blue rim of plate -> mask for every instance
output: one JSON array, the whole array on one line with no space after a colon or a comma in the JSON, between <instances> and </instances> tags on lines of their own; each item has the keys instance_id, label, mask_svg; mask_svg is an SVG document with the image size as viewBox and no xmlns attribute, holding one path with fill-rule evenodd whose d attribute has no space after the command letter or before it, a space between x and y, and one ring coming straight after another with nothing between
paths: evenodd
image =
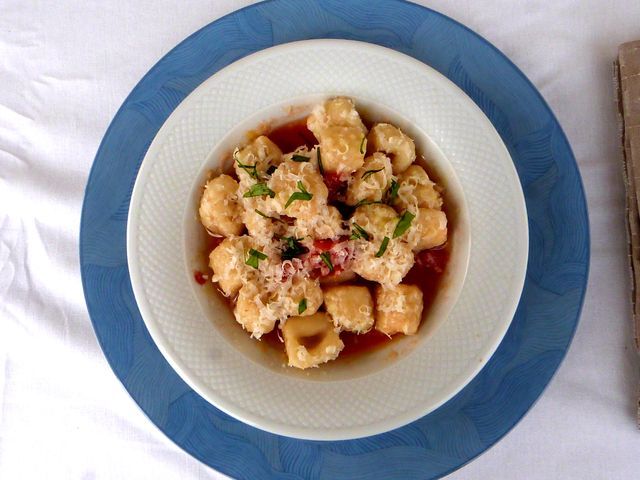
<instances>
[{"instance_id":1,"label":"blue rim of plate","mask_svg":"<svg viewBox=\"0 0 640 480\"><path fill-rule=\"evenodd\" d=\"M80 230L80 263L86 302L100 346L117 377L151 421L182 449L214 469L236 478L320 479L355 478L439 478L479 456L510 431L538 399L562 361L577 326L587 284L589 265L589 225L583 186L570 146L557 120L538 91L507 57L472 30L437 12L402 0L272 0L236 11L196 31L162 58L142 79L121 106L100 144L86 187ZM236 60L273 45L314 38L341 38L368 42L399 50L435 68L459 86L479 105L501 136L514 161L526 198L530 237L528 269L520 303L507 334L486 366L462 391L437 410L408 425L380 435L353 440L329 442L299 440L271 434L242 423L216 409L190 389L165 361L147 332L133 296L126 259L126 224L131 193L140 164L154 136L178 104L209 76Z\"/></svg>"}]
</instances>

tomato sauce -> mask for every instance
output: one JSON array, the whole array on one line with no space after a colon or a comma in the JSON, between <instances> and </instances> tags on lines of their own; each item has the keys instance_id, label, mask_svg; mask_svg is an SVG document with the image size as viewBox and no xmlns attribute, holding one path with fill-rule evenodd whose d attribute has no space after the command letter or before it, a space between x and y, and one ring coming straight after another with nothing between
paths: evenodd
<instances>
[{"instance_id":1,"label":"tomato sauce","mask_svg":"<svg viewBox=\"0 0 640 480\"><path fill-rule=\"evenodd\" d=\"M272 130L267 136L271 140L285 153L291 152L303 145L307 146L311 150L318 142L313 133L307 127L305 118L291 122L287 123Z\"/></svg>"},{"instance_id":2,"label":"tomato sauce","mask_svg":"<svg viewBox=\"0 0 640 480\"><path fill-rule=\"evenodd\" d=\"M200 285L205 285L207 281L208 277L208 276L204 274L200 271L195 269L194 274L194 280Z\"/></svg>"},{"instance_id":3,"label":"tomato sauce","mask_svg":"<svg viewBox=\"0 0 640 480\"><path fill-rule=\"evenodd\" d=\"M419 252L416 256L415 263L402 282L418 286L422 290L424 306L423 315L427 315L442 285L442 281L450 256L450 242L443 247ZM284 152L290 152L304 144L310 149L317 145L318 141L311 131L307 128L305 119L300 119L277 127L266 135ZM343 331L340 336L345 346L337 360L373 351L388 344L401 335L391 338L374 329L367 333L360 335ZM344 194L347 183L327 172L323 177L330 192L330 202ZM284 346L277 328L261 337L262 343L284 355ZM328 251L337 242L330 240L314 240L314 246L319 250ZM426 170L430 178L440 185L440 179L428 167L420 156L418 162ZM338 203L336 204L345 219L353 213L353 207ZM376 283L360 279L348 283L367 286L373 295ZM207 253L216 247L224 238L209 237ZM229 306L233 310L233 301L227 298ZM365 125L372 126L366 120ZM309 340L312 344L314 339Z\"/></svg>"}]
</instances>

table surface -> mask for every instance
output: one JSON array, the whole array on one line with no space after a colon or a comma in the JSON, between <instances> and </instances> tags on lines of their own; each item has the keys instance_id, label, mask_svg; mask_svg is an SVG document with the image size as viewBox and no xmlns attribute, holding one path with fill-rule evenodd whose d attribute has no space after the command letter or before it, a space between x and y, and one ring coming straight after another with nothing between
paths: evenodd
<instances>
[{"instance_id":1,"label":"table surface","mask_svg":"<svg viewBox=\"0 0 640 480\"><path fill-rule=\"evenodd\" d=\"M205 24L252 1L218 0L174 2L167 0L127 2L50 2L2 0L0 10L0 478L95 479L226 478L183 453L144 416L110 370L93 333L81 287L78 256L78 232L84 185L100 140L121 102L146 71L174 45ZM609 1L605 9L601 0L457 1L436 0L423 3L460 21L492 42L518 65L547 99L569 138L583 176L590 212L592 243L592 264L588 292L579 328L565 361L545 393L524 420L492 449L448 478L457 479L546 479L550 478L609 479L636 478L640 469L640 434L635 421L638 380L638 359L632 347L621 161L611 68L619 43L640 38L640 2L634 0Z\"/></svg>"}]
</instances>

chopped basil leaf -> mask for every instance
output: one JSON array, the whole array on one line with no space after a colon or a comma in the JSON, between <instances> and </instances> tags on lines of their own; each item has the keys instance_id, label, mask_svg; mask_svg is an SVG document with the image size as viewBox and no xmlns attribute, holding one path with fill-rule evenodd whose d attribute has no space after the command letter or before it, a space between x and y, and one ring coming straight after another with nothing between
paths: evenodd
<instances>
[{"instance_id":1,"label":"chopped basil leaf","mask_svg":"<svg viewBox=\"0 0 640 480\"><path fill-rule=\"evenodd\" d=\"M363 147L365 146L366 136L363 136L359 149L360 153L363 154L365 153L365 151Z\"/></svg>"},{"instance_id":2,"label":"chopped basil leaf","mask_svg":"<svg viewBox=\"0 0 640 480\"><path fill-rule=\"evenodd\" d=\"M266 170L267 175L272 175L277 169L278 168L274 165L272 165L268 167L267 172Z\"/></svg>"},{"instance_id":3,"label":"chopped basil leaf","mask_svg":"<svg viewBox=\"0 0 640 480\"><path fill-rule=\"evenodd\" d=\"M251 255L255 255L257 257L261 260L264 260L268 258L267 255L262 252L259 251L254 249L250 249L249 251Z\"/></svg>"},{"instance_id":4,"label":"chopped basil leaf","mask_svg":"<svg viewBox=\"0 0 640 480\"><path fill-rule=\"evenodd\" d=\"M308 252L308 249L301 244L297 238L293 237L283 237L282 239L285 243L285 247L282 251L281 256L282 260L290 260L303 254Z\"/></svg>"},{"instance_id":5,"label":"chopped basil leaf","mask_svg":"<svg viewBox=\"0 0 640 480\"><path fill-rule=\"evenodd\" d=\"M404 234L409 228L412 221L415 217L415 215L408 211L405 211L400 218L394 230L393 234L393 238L396 238Z\"/></svg>"},{"instance_id":6,"label":"chopped basil leaf","mask_svg":"<svg viewBox=\"0 0 640 480\"><path fill-rule=\"evenodd\" d=\"M363 173L362 178L362 180L364 180L368 177L374 174L384 170L384 167L381 167L383 168L373 170L369 170Z\"/></svg>"},{"instance_id":7,"label":"chopped basil leaf","mask_svg":"<svg viewBox=\"0 0 640 480\"><path fill-rule=\"evenodd\" d=\"M361 200L355 204L355 208L357 208L361 206L373 204L381 204L384 202L378 201L373 201L364 199L362 200Z\"/></svg>"},{"instance_id":8,"label":"chopped basil leaf","mask_svg":"<svg viewBox=\"0 0 640 480\"><path fill-rule=\"evenodd\" d=\"M387 237L385 236L378 251L375 255L375 257L381 257L385 252L387 248L388 244L390 240L389 237Z\"/></svg>"},{"instance_id":9,"label":"chopped basil leaf","mask_svg":"<svg viewBox=\"0 0 640 480\"><path fill-rule=\"evenodd\" d=\"M302 314L307 308L307 302L306 298L304 298L299 302L298 309L298 314Z\"/></svg>"},{"instance_id":10,"label":"chopped basil leaf","mask_svg":"<svg viewBox=\"0 0 640 480\"><path fill-rule=\"evenodd\" d=\"M396 180L392 180L391 185L387 193L387 203L392 204L395 200L397 198L398 192L400 185Z\"/></svg>"},{"instance_id":11,"label":"chopped basil leaf","mask_svg":"<svg viewBox=\"0 0 640 480\"><path fill-rule=\"evenodd\" d=\"M238 150L237 148L233 153L233 157L240 168L244 170L249 176L257 180L260 180L259 173L258 175L257 168L257 164L252 165L248 164L244 164L240 162L241 161L237 158Z\"/></svg>"},{"instance_id":12,"label":"chopped basil leaf","mask_svg":"<svg viewBox=\"0 0 640 480\"><path fill-rule=\"evenodd\" d=\"M353 231L351 236L350 239L358 239L362 238L366 240L370 240L370 234L364 230L361 226L354 222L353 225Z\"/></svg>"},{"instance_id":13,"label":"chopped basil leaf","mask_svg":"<svg viewBox=\"0 0 640 480\"><path fill-rule=\"evenodd\" d=\"M331 271L329 272L333 272L334 268L331 261L329 252L324 252L319 255L322 260L329 269Z\"/></svg>"},{"instance_id":14,"label":"chopped basil leaf","mask_svg":"<svg viewBox=\"0 0 640 480\"><path fill-rule=\"evenodd\" d=\"M310 157L302 155L295 154L292 156L292 160L295 162L308 162L310 161Z\"/></svg>"},{"instance_id":15,"label":"chopped basil leaf","mask_svg":"<svg viewBox=\"0 0 640 480\"><path fill-rule=\"evenodd\" d=\"M269 219L276 221L285 222L279 218L266 215L265 213L257 209L255 209L255 212L264 218Z\"/></svg>"},{"instance_id":16,"label":"chopped basil leaf","mask_svg":"<svg viewBox=\"0 0 640 480\"><path fill-rule=\"evenodd\" d=\"M286 209L292 203L297 200L305 201L309 201L313 198L313 194L309 193L304 186L301 181L297 181L297 186L300 191L298 192L294 192L290 197L286 203L284 208Z\"/></svg>"},{"instance_id":17,"label":"chopped basil leaf","mask_svg":"<svg viewBox=\"0 0 640 480\"><path fill-rule=\"evenodd\" d=\"M264 260L268 257L265 254L252 248L249 251L249 255L245 262L248 265L258 270L259 262L260 260Z\"/></svg>"},{"instance_id":18,"label":"chopped basil leaf","mask_svg":"<svg viewBox=\"0 0 640 480\"><path fill-rule=\"evenodd\" d=\"M276 197L275 196L275 192L270 189L265 183L255 183L249 190L244 193L243 197L246 198L252 197L263 196L267 195L272 198Z\"/></svg>"},{"instance_id":19,"label":"chopped basil leaf","mask_svg":"<svg viewBox=\"0 0 640 480\"><path fill-rule=\"evenodd\" d=\"M319 171L321 175L324 175L324 170L322 162L321 155L320 147L317 147L317 158Z\"/></svg>"}]
</instances>

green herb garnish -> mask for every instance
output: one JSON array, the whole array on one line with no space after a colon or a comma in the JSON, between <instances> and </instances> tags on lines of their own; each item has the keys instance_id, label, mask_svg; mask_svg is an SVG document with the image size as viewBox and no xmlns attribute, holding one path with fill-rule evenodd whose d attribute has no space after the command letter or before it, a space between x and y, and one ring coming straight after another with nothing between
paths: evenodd
<instances>
[{"instance_id":1,"label":"green herb garnish","mask_svg":"<svg viewBox=\"0 0 640 480\"><path fill-rule=\"evenodd\" d=\"M322 163L320 147L317 147L317 158L319 171L321 175L324 175L324 168Z\"/></svg>"},{"instance_id":2,"label":"green herb garnish","mask_svg":"<svg viewBox=\"0 0 640 480\"><path fill-rule=\"evenodd\" d=\"M319 255L322 260L329 269L331 271L329 272L333 272L334 268L331 261L329 252L324 252Z\"/></svg>"},{"instance_id":3,"label":"green herb garnish","mask_svg":"<svg viewBox=\"0 0 640 480\"><path fill-rule=\"evenodd\" d=\"M269 197L274 198L276 193L268 187L265 183L256 183L247 191L243 195L244 198L247 198L260 196L264 196L268 195Z\"/></svg>"},{"instance_id":4,"label":"green herb garnish","mask_svg":"<svg viewBox=\"0 0 640 480\"><path fill-rule=\"evenodd\" d=\"M302 314L307 308L307 302L306 298L304 298L299 302L298 309L298 314Z\"/></svg>"},{"instance_id":5,"label":"green herb garnish","mask_svg":"<svg viewBox=\"0 0 640 480\"><path fill-rule=\"evenodd\" d=\"M375 255L375 257L382 257L386 250L389 242L390 241L389 237L387 237L385 236L378 251Z\"/></svg>"},{"instance_id":6,"label":"green herb garnish","mask_svg":"<svg viewBox=\"0 0 640 480\"><path fill-rule=\"evenodd\" d=\"M259 173L258 175L257 168L257 164L252 165L246 164L241 163L239 159L237 158L238 150L236 149L233 154L233 157L237 163L239 167L245 171L249 176L257 180L260 180Z\"/></svg>"},{"instance_id":7,"label":"green herb garnish","mask_svg":"<svg viewBox=\"0 0 640 480\"><path fill-rule=\"evenodd\" d=\"M384 170L384 167L381 167L383 168L373 170L369 170L363 173L362 178L362 180L364 180L375 173L377 173Z\"/></svg>"},{"instance_id":8,"label":"green herb garnish","mask_svg":"<svg viewBox=\"0 0 640 480\"><path fill-rule=\"evenodd\" d=\"M359 149L360 153L363 154L365 153L364 147L366 139L366 136L363 136Z\"/></svg>"},{"instance_id":9,"label":"green herb garnish","mask_svg":"<svg viewBox=\"0 0 640 480\"><path fill-rule=\"evenodd\" d=\"M310 161L310 157L302 155L295 154L292 156L292 160L295 162L308 162Z\"/></svg>"},{"instance_id":10,"label":"green herb garnish","mask_svg":"<svg viewBox=\"0 0 640 480\"><path fill-rule=\"evenodd\" d=\"M370 240L370 234L364 230L361 226L354 222L353 225L353 230L350 239L359 239L361 238L366 240Z\"/></svg>"},{"instance_id":11,"label":"green herb garnish","mask_svg":"<svg viewBox=\"0 0 640 480\"><path fill-rule=\"evenodd\" d=\"M355 208L357 208L361 206L373 204L381 204L384 202L380 201L373 201L365 199L361 200L355 204Z\"/></svg>"},{"instance_id":12,"label":"green herb garnish","mask_svg":"<svg viewBox=\"0 0 640 480\"><path fill-rule=\"evenodd\" d=\"M392 180L391 185L387 193L387 203L392 204L395 200L397 198L400 185L396 180Z\"/></svg>"},{"instance_id":13,"label":"green herb garnish","mask_svg":"<svg viewBox=\"0 0 640 480\"><path fill-rule=\"evenodd\" d=\"M249 251L249 257L245 260L245 264L246 264L258 270L259 261L267 259L267 255L255 249L251 248Z\"/></svg>"},{"instance_id":14,"label":"green herb garnish","mask_svg":"<svg viewBox=\"0 0 640 480\"><path fill-rule=\"evenodd\" d=\"M313 198L313 194L309 193L306 189L301 181L297 181L297 186L300 191L298 192L294 192L290 197L286 203L284 208L286 209L292 203L297 200L309 201Z\"/></svg>"},{"instance_id":15,"label":"green herb garnish","mask_svg":"<svg viewBox=\"0 0 640 480\"><path fill-rule=\"evenodd\" d=\"M273 220L275 221L284 222L283 220L279 218L266 215L265 213L257 209L255 209L255 212L264 218Z\"/></svg>"},{"instance_id":16,"label":"green herb garnish","mask_svg":"<svg viewBox=\"0 0 640 480\"><path fill-rule=\"evenodd\" d=\"M412 221L415 217L415 215L408 211L405 211L400 218L394 230L393 234L393 238L396 238L404 234L409 228Z\"/></svg>"},{"instance_id":17,"label":"green herb garnish","mask_svg":"<svg viewBox=\"0 0 640 480\"><path fill-rule=\"evenodd\" d=\"M285 243L285 247L282 252L281 256L282 260L290 260L303 254L308 252L308 249L302 245L298 239L294 237L283 237L282 239Z\"/></svg>"}]
</instances>

